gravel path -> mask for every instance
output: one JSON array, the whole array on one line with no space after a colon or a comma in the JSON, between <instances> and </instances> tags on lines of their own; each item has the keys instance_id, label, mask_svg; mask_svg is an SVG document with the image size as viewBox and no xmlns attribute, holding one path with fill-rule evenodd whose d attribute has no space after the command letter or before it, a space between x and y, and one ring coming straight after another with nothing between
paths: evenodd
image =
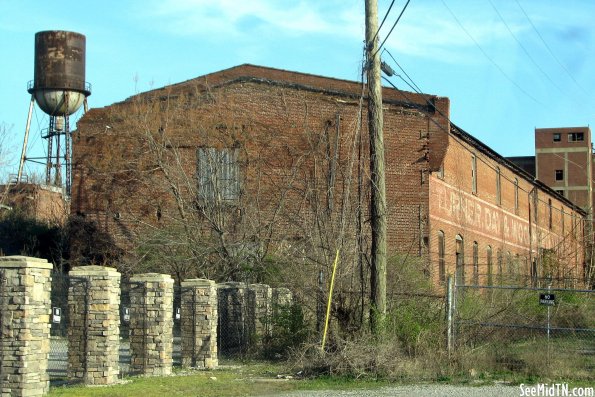
<instances>
[{"instance_id":1,"label":"gravel path","mask_svg":"<svg viewBox=\"0 0 595 397\"><path fill-rule=\"evenodd\" d=\"M435 385L429 384L427 385L409 385L403 386L385 387L377 389L366 389L343 391L301 391L278 395L278 397L344 397L348 396L355 397L373 397L396 396L419 397L514 397L520 397L520 390L518 386L493 385L487 386L475 386Z\"/></svg>"}]
</instances>

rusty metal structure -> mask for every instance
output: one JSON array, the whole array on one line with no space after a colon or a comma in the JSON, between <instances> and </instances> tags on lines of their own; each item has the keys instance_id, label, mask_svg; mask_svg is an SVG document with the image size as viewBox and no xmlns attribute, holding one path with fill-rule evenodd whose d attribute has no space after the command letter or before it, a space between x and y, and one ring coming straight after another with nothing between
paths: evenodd
<instances>
[{"instance_id":1,"label":"rusty metal structure","mask_svg":"<svg viewBox=\"0 0 595 397\"><path fill-rule=\"evenodd\" d=\"M17 178L17 182L21 181L24 164L25 160L45 164L46 170L46 185L64 186L68 198L71 192L71 156L72 147L71 143L70 116L82 107L87 110L87 98L91 93L91 85L85 81L85 63L86 41L85 36L79 33L64 31L42 31L35 34L35 55L34 80L30 81L27 88L31 98L21 159ZM49 116L49 125L47 129L42 130L42 138L47 140L47 157L27 157L26 153L32 112L34 103L45 113Z\"/></svg>"}]
</instances>

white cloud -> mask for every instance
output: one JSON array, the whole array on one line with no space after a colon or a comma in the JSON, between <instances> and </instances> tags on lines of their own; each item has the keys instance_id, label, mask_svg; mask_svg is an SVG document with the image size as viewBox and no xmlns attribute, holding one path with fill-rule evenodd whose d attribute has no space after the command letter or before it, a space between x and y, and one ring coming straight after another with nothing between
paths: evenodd
<instances>
[{"instance_id":1,"label":"white cloud","mask_svg":"<svg viewBox=\"0 0 595 397\"><path fill-rule=\"evenodd\" d=\"M336 34L341 32L336 29L340 26L346 26L353 20L353 14L345 11L341 1L314 2L306 1L292 2L268 0L239 1L235 0L161 0L153 3L151 7L147 7L143 16L159 20L159 25L175 34L188 35L203 34L233 36L243 34L247 30L252 30L264 27L270 31L286 34L311 34L315 33ZM325 13L324 9L336 8L338 13Z\"/></svg>"},{"instance_id":2,"label":"white cloud","mask_svg":"<svg viewBox=\"0 0 595 397\"><path fill-rule=\"evenodd\" d=\"M260 45L271 38L315 36L318 40L322 36L330 40L363 40L364 30L364 9L362 0L217 0L154 0L145 6L139 15L144 22L149 22L152 27L176 35L195 37L206 40L232 39ZM469 63L486 61L475 47L475 43L461 28L440 0L428 0L424 2L412 2L386 44L387 48L400 54L453 63ZM505 24L500 20L488 1L453 1L445 0L465 28L482 47L499 46L516 46ZM514 2L500 2L493 0L512 31L519 37L533 29ZM537 8L534 3L528 2L525 6L535 22L547 28L549 22L561 22L555 17L566 10L555 5ZM398 1L380 34L381 39L387 34L403 3ZM379 13L382 18L388 5L381 2Z\"/></svg>"}]
</instances>

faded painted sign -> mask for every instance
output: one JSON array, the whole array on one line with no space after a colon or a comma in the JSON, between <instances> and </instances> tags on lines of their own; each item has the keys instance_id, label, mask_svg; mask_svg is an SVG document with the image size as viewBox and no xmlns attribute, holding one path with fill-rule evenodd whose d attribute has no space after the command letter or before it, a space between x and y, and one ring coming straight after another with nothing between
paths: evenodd
<instances>
[{"instance_id":1,"label":"faded painted sign","mask_svg":"<svg viewBox=\"0 0 595 397\"><path fill-rule=\"evenodd\" d=\"M444 221L492 238L500 238L508 242L523 248L529 248L529 221L510 213L495 205L486 202L473 195L454 188L439 180L433 179L430 185L430 196L437 205L430 206L430 214L432 218Z\"/></svg>"}]
</instances>

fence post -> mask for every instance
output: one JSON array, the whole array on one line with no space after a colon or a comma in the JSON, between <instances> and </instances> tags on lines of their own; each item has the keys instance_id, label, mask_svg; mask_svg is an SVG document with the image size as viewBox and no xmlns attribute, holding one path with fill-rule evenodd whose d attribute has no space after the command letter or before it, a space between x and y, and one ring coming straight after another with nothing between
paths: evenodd
<instances>
[{"instance_id":1,"label":"fence post","mask_svg":"<svg viewBox=\"0 0 595 397\"><path fill-rule=\"evenodd\" d=\"M19 256L0 257L0 396L42 396L49 391L49 377L47 371L50 346L50 297L52 264L43 259Z\"/></svg>"},{"instance_id":2,"label":"fence post","mask_svg":"<svg viewBox=\"0 0 595 397\"><path fill-rule=\"evenodd\" d=\"M119 338L120 318L119 314L120 298L120 273L113 268L98 266L74 267L69 273L71 284L69 291L69 312L70 316L68 342L68 376L72 379L80 379L86 384L105 385L117 382L119 371Z\"/></svg>"},{"instance_id":3,"label":"fence post","mask_svg":"<svg viewBox=\"0 0 595 397\"><path fill-rule=\"evenodd\" d=\"M188 367L213 368L218 367L217 342L217 326L218 320L217 297L217 289L214 281L206 279L191 279L181 282L181 312L182 366Z\"/></svg>"},{"instance_id":4,"label":"fence post","mask_svg":"<svg viewBox=\"0 0 595 397\"><path fill-rule=\"evenodd\" d=\"M451 275L449 275L447 280L446 301L446 310L447 332L447 351L450 359L452 353L454 352L455 336L454 327L455 305L455 278Z\"/></svg>"},{"instance_id":5,"label":"fence post","mask_svg":"<svg viewBox=\"0 0 595 397\"><path fill-rule=\"evenodd\" d=\"M137 288L131 288L130 295L130 333L131 371L147 375L170 375L172 371L173 329L173 278L165 274L148 273L133 276L130 280L131 284L136 284Z\"/></svg>"},{"instance_id":6,"label":"fence post","mask_svg":"<svg viewBox=\"0 0 595 397\"><path fill-rule=\"evenodd\" d=\"M254 342L258 345L260 345L264 338L268 337L271 331L272 307L272 289L269 285L263 284L250 284L248 288L247 311L248 312L247 325L249 338L249 342Z\"/></svg>"}]
</instances>

